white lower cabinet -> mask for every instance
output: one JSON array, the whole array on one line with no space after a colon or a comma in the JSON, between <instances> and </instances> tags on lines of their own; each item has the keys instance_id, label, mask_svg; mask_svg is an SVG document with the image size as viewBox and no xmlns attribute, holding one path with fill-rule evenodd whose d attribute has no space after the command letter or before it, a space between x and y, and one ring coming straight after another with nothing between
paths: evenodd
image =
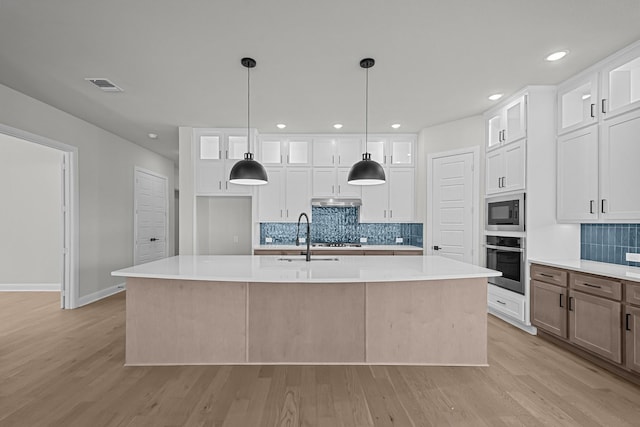
<instances>
[{"instance_id":1,"label":"white lower cabinet","mask_svg":"<svg viewBox=\"0 0 640 427\"><path fill-rule=\"evenodd\" d=\"M524 190L526 182L525 168L526 156L526 140L522 140L507 145L487 153L486 164L486 194L497 194L520 190Z\"/></svg>"},{"instance_id":2,"label":"white lower cabinet","mask_svg":"<svg viewBox=\"0 0 640 427\"><path fill-rule=\"evenodd\" d=\"M489 283L487 296L488 300L488 307L492 310L521 322L525 322L525 297L521 295L490 284Z\"/></svg>"},{"instance_id":3,"label":"white lower cabinet","mask_svg":"<svg viewBox=\"0 0 640 427\"><path fill-rule=\"evenodd\" d=\"M415 199L414 195L415 191L415 168L390 168L385 170L387 181L385 184L362 187L362 205L360 213L360 222L410 222L415 220Z\"/></svg>"},{"instance_id":4,"label":"white lower cabinet","mask_svg":"<svg viewBox=\"0 0 640 427\"><path fill-rule=\"evenodd\" d=\"M259 222L295 222L301 212L306 212L310 215L311 201L311 170L307 168L266 168L269 179L269 183L259 187L258 202L258 210Z\"/></svg>"}]
</instances>

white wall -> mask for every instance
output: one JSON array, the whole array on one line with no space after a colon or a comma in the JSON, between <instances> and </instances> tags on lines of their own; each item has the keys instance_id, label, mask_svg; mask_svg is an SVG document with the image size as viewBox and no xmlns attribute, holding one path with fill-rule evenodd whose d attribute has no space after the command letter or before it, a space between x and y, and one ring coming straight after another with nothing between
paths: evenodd
<instances>
[{"instance_id":1,"label":"white wall","mask_svg":"<svg viewBox=\"0 0 640 427\"><path fill-rule=\"evenodd\" d=\"M2 207L0 211L0 284L11 284L13 289L21 289L20 284L56 284L60 287L62 274L61 261L62 238L61 189L61 175L62 152L57 150L0 133L0 181L2 188Z\"/></svg>"},{"instance_id":2,"label":"white wall","mask_svg":"<svg viewBox=\"0 0 640 427\"><path fill-rule=\"evenodd\" d=\"M219 197L196 197L197 255L250 255L252 251L252 211L251 197Z\"/></svg>"},{"instance_id":3,"label":"white wall","mask_svg":"<svg viewBox=\"0 0 640 427\"><path fill-rule=\"evenodd\" d=\"M85 296L113 286L121 282L121 278L112 278L109 272L133 265L133 233L134 167L139 166L169 178L169 189L174 189L174 163L169 160L80 119L0 84L0 123L15 128L52 139L78 148L79 212L79 297ZM173 253L174 224L173 220L174 198L169 194L169 253Z\"/></svg>"},{"instance_id":4,"label":"white wall","mask_svg":"<svg viewBox=\"0 0 640 427\"><path fill-rule=\"evenodd\" d=\"M416 191L417 215L417 222L424 222L424 242L427 242L429 211L427 204L427 156L431 154L456 150L476 146L480 147L478 163L480 180L479 185L480 192L479 207L480 214L478 236L482 244L484 233L484 197L485 189L484 176L485 160L484 137L484 122L483 117L479 115L458 120L423 129L419 132L418 141L418 157ZM480 252L480 263L484 264L484 255L480 248L474 248Z\"/></svg>"}]
</instances>

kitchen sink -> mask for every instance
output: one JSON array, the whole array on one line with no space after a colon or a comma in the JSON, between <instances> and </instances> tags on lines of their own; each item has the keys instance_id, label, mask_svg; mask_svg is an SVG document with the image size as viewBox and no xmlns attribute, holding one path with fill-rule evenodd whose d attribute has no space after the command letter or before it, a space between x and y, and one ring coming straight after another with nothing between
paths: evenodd
<instances>
[{"instance_id":1,"label":"kitchen sink","mask_svg":"<svg viewBox=\"0 0 640 427\"><path fill-rule=\"evenodd\" d=\"M283 257L276 260L281 261L285 261L289 262L296 261L301 261L306 262L306 259L303 257ZM337 261L340 259L333 257L313 257L309 260L312 261Z\"/></svg>"}]
</instances>

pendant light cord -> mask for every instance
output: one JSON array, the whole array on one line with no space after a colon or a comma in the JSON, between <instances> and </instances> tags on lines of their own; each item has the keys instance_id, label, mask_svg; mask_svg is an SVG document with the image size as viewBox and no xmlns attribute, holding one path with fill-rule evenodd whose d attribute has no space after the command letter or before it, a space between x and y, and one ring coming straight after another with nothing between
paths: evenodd
<instances>
[{"instance_id":1,"label":"pendant light cord","mask_svg":"<svg viewBox=\"0 0 640 427\"><path fill-rule=\"evenodd\" d=\"M247 153L251 153L250 146L250 67L247 67L247 89L248 87L247 94Z\"/></svg>"},{"instance_id":2,"label":"pendant light cord","mask_svg":"<svg viewBox=\"0 0 640 427\"><path fill-rule=\"evenodd\" d=\"M369 68L366 68L366 83L365 104L365 153L368 153L368 76Z\"/></svg>"}]
</instances>

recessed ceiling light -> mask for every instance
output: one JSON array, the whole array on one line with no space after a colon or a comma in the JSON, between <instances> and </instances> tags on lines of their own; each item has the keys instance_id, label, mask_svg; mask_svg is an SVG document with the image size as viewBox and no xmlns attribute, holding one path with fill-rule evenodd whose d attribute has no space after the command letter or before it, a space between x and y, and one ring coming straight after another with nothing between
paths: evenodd
<instances>
[{"instance_id":1,"label":"recessed ceiling light","mask_svg":"<svg viewBox=\"0 0 640 427\"><path fill-rule=\"evenodd\" d=\"M565 51L560 51L552 53L546 57L546 60L549 61L556 61L561 59L565 57L568 53L568 51L564 50Z\"/></svg>"},{"instance_id":2,"label":"recessed ceiling light","mask_svg":"<svg viewBox=\"0 0 640 427\"><path fill-rule=\"evenodd\" d=\"M340 129L344 126L342 124L338 123L337 123L332 126L336 129Z\"/></svg>"},{"instance_id":3,"label":"recessed ceiling light","mask_svg":"<svg viewBox=\"0 0 640 427\"><path fill-rule=\"evenodd\" d=\"M286 128L286 124L285 124L280 123L276 125L278 127L276 128L282 129Z\"/></svg>"},{"instance_id":4,"label":"recessed ceiling light","mask_svg":"<svg viewBox=\"0 0 640 427\"><path fill-rule=\"evenodd\" d=\"M397 129L401 127L401 124L397 123L393 124L390 126L394 129Z\"/></svg>"},{"instance_id":5,"label":"recessed ceiling light","mask_svg":"<svg viewBox=\"0 0 640 427\"><path fill-rule=\"evenodd\" d=\"M497 93L489 96L488 99L494 101L499 99L504 95L501 93Z\"/></svg>"},{"instance_id":6,"label":"recessed ceiling light","mask_svg":"<svg viewBox=\"0 0 640 427\"><path fill-rule=\"evenodd\" d=\"M154 133L148 133L148 137L151 139L157 139L158 137L158 135Z\"/></svg>"},{"instance_id":7,"label":"recessed ceiling light","mask_svg":"<svg viewBox=\"0 0 640 427\"><path fill-rule=\"evenodd\" d=\"M586 94L582 96L582 99L585 100L590 98L591 96L590 94Z\"/></svg>"}]
</instances>

